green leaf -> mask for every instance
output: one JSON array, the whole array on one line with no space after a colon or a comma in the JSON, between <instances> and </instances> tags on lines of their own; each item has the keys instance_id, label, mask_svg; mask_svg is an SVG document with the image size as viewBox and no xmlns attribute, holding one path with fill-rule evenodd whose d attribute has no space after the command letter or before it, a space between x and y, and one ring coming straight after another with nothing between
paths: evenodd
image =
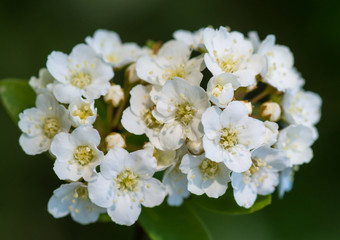
<instances>
[{"instance_id":1,"label":"green leaf","mask_svg":"<svg viewBox=\"0 0 340 240\"><path fill-rule=\"evenodd\" d=\"M151 208L143 208L141 215L138 220L148 235L152 240L184 240L193 239L208 240L212 239L211 234L208 229L206 225L195 211L195 210L185 203L179 207L171 207L166 204L168 203L163 203L162 205L157 207Z\"/></svg>"},{"instance_id":2,"label":"green leaf","mask_svg":"<svg viewBox=\"0 0 340 240\"><path fill-rule=\"evenodd\" d=\"M5 79L0 81L0 98L3 105L14 122L18 122L19 118L19 113L23 111L24 109L32 107L35 105L36 94L31 88L28 83L28 81L16 79Z\"/></svg>"},{"instance_id":3,"label":"green leaf","mask_svg":"<svg viewBox=\"0 0 340 240\"><path fill-rule=\"evenodd\" d=\"M271 195L262 196L258 195L256 201L252 207L247 209L248 208L241 207L235 202L232 190L229 185L227 192L222 196L216 199L207 197L206 195L198 196L193 195L189 202L199 207L209 211L221 214L237 215L240 214L248 214L259 210L263 208L271 203Z\"/></svg>"}]
</instances>

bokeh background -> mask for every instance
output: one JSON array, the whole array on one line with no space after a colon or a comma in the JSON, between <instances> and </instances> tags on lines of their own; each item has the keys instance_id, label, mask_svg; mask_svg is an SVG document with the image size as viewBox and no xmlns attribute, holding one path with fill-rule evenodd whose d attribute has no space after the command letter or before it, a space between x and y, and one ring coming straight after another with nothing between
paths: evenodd
<instances>
[{"instance_id":1,"label":"bokeh background","mask_svg":"<svg viewBox=\"0 0 340 240\"><path fill-rule=\"evenodd\" d=\"M339 74L340 54L340 1L325 0L245 1L214 0L198 1L175 0L169 1L145 0L62 0L54 1L40 0L34 1L0 0L0 79L11 77L27 79L33 75L37 75L40 68L45 66L47 56L53 49L69 53L73 46L83 41L87 35L92 35L96 29L101 28L118 31L123 41L134 41L142 45L148 39L161 40L165 41L171 38L174 31L180 29L195 30L203 26L211 25L215 27L227 25L236 30L246 33L251 30L257 30L261 38L271 33L276 34L278 43L288 45L295 55L296 65L306 80L306 89L318 92L323 99L322 119L318 126L320 137L313 147L315 156L311 163L302 167L296 176L294 189L280 201L274 193L273 204L259 212L244 216L226 216L202 213L206 222L212 230L213 239L340 239L340 180L339 138L340 84ZM47 212L47 203L52 193L60 184L52 169L53 163L45 155L31 157L24 154L18 143L20 132L7 115L4 108L0 107L0 239L92 239L96 238L115 239L130 239L135 237L135 228L120 227L114 224L97 223L84 227L73 222L69 217L57 220L53 219Z\"/></svg>"}]
</instances>

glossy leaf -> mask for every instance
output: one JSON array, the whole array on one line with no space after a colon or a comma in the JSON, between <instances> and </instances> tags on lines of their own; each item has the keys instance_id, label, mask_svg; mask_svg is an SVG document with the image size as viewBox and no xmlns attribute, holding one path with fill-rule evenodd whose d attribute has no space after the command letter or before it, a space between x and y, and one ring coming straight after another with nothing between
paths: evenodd
<instances>
[{"instance_id":1,"label":"glossy leaf","mask_svg":"<svg viewBox=\"0 0 340 240\"><path fill-rule=\"evenodd\" d=\"M208 240L213 239L205 223L195 211L195 210L185 203L179 207L171 207L166 204L168 203L163 203L162 205L157 207L151 208L143 208L142 213L138 221L139 221L142 226L152 240L174 240L172 239L181 240L193 239Z\"/></svg>"},{"instance_id":2,"label":"glossy leaf","mask_svg":"<svg viewBox=\"0 0 340 240\"><path fill-rule=\"evenodd\" d=\"M248 214L259 210L263 208L271 203L271 195L262 196L258 195L256 201L252 207L247 209L248 208L241 207L235 202L232 190L230 186L227 191L223 196L216 199L207 197L206 195L198 196L193 196L189 201L197 206L206 210L222 214L238 215L239 214Z\"/></svg>"},{"instance_id":3,"label":"glossy leaf","mask_svg":"<svg viewBox=\"0 0 340 240\"><path fill-rule=\"evenodd\" d=\"M13 121L18 122L19 118L19 113L23 111L23 110L27 108L34 107L35 103L36 95L29 85L28 81L16 79L5 79L0 81L0 98L3 105L9 114Z\"/></svg>"}]
</instances>

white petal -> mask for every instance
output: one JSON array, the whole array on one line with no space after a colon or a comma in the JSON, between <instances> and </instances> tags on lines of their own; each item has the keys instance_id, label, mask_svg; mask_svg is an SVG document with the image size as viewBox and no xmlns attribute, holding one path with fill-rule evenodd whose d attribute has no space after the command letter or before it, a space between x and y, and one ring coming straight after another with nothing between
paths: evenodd
<instances>
[{"instance_id":1,"label":"white petal","mask_svg":"<svg viewBox=\"0 0 340 240\"><path fill-rule=\"evenodd\" d=\"M82 94L81 90L77 88L70 85L59 83L60 84L56 84L53 90L53 93L56 98L59 102L67 104L72 102L73 99L77 97L80 97Z\"/></svg>"},{"instance_id":2,"label":"white petal","mask_svg":"<svg viewBox=\"0 0 340 240\"><path fill-rule=\"evenodd\" d=\"M98 174L96 179L88 183L88 186L89 196L92 202L101 207L107 208L111 206L113 203L114 196L112 179L108 179L104 178L101 174Z\"/></svg>"},{"instance_id":3,"label":"white petal","mask_svg":"<svg viewBox=\"0 0 340 240\"><path fill-rule=\"evenodd\" d=\"M182 125L178 124L173 124L169 126L165 125L162 129L160 133L160 140L162 147L163 145L165 149L174 150L178 149L179 148L183 145L185 141L183 128Z\"/></svg>"},{"instance_id":4,"label":"white petal","mask_svg":"<svg viewBox=\"0 0 340 240\"><path fill-rule=\"evenodd\" d=\"M229 169L233 171L238 173L243 172L249 169L252 165L251 156L250 152L242 145L236 145L230 152L228 151L224 151L223 154L223 158L224 162Z\"/></svg>"},{"instance_id":5,"label":"white petal","mask_svg":"<svg viewBox=\"0 0 340 240\"><path fill-rule=\"evenodd\" d=\"M141 206L139 202L137 201L133 202L131 198L128 194L125 194L115 199L116 201L111 207L107 209L107 211L112 220L117 223L117 224L130 226L136 222L140 214L141 210Z\"/></svg>"},{"instance_id":6,"label":"white petal","mask_svg":"<svg viewBox=\"0 0 340 240\"><path fill-rule=\"evenodd\" d=\"M248 116L248 111L246 105L242 102L238 101L234 101L230 103L229 103L227 107L224 109L220 115L220 121L223 127L229 128L231 124L231 126L232 126L236 124L243 118L244 118Z\"/></svg>"},{"instance_id":7,"label":"white petal","mask_svg":"<svg viewBox=\"0 0 340 240\"><path fill-rule=\"evenodd\" d=\"M119 147L115 147L115 148L109 150L109 152L105 155L103 160L100 166L101 172L101 173L104 177L108 179L112 179L114 177L125 168L125 161L130 158L129 153L124 149Z\"/></svg>"},{"instance_id":8,"label":"white petal","mask_svg":"<svg viewBox=\"0 0 340 240\"><path fill-rule=\"evenodd\" d=\"M204 147L206 157L216 162L223 162L224 160L223 154L224 150L212 140L208 139L205 135L203 138L203 149Z\"/></svg>"},{"instance_id":9,"label":"white petal","mask_svg":"<svg viewBox=\"0 0 340 240\"><path fill-rule=\"evenodd\" d=\"M34 155L39 154L48 150L50 146L51 142L51 139L45 137L40 135L33 137L29 137L28 135L24 134L22 134L19 139L19 142L22 148L26 154L30 155Z\"/></svg>"},{"instance_id":10,"label":"white petal","mask_svg":"<svg viewBox=\"0 0 340 240\"><path fill-rule=\"evenodd\" d=\"M202 117L202 121L201 119L203 125L204 131L205 136L206 136L210 139L215 139L219 132L222 128L222 126L220 122L220 117L221 111L218 107L214 107L214 106L209 108L203 113Z\"/></svg>"},{"instance_id":11,"label":"white petal","mask_svg":"<svg viewBox=\"0 0 340 240\"><path fill-rule=\"evenodd\" d=\"M152 207L160 205L163 201L167 193L166 190L165 186L158 180L154 178L150 178L152 179L145 180L144 183L143 194L144 192L144 200L142 203L143 206L148 207Z\"/></svg>"},{"instance_id":12,"label":"white petal","mask_svg":"<svg viewBox=\"0 0 340 240\"><path fill-rule=\"evenodd\" d=\"M65 216L69 214L69 205L66 203L61 200L63 199L57 198L54 194L50 199L48 203L48 212L55 218L60 218Z\"/></svg>"},{"instance_id":13,"label":"white petal","mask_svg":"<svg viewBox=\"0 0 340 240\"><path fill-rule=\"evenodd\" d=\"M245 182L244 175L241 173L233 173L231 177L233 190L234 194L234 197L238 205L246 208L250 208L254 203L257 197L257 193L255 183L250 181L249 180Z\"/></svg>"},{"instance_id":14,"label":"white petal","mask_svg":"<svg viewBox=\"0 0 340 240\"><path fill-rule=\"evenodd\" d=\"M68 74L68 56L65 54L61 52L58 52L54 51L48 56L47 65L48 70L52 75L53 77L59 81L64 83L66 82L66 78L65 78Z\"/></svg>"},{"instance_id":15,"label":"white petal","mask_svg":"<svg viewBox=\"0 0 340 240\"><path fill-rule=\"evenodd\" d=\"M145 127L146 129L145 123L141 120L139 116L135 115L131 110L131 107L128 107L128 108L124 110L121 121L122 124L125 129L130 132L137 135L140 135L145 133Z\"/></svg>"}]
</instances>

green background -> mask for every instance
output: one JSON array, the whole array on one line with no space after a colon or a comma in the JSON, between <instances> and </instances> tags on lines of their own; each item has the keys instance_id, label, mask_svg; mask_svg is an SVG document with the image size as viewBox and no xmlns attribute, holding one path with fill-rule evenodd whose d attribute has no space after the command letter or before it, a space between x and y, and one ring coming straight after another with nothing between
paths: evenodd
<instances>
[{"instance_id":1,"label":"green background","mask_svg":"<svg viewBox=\"0 0 340 240\"><path fill-rule=\"evenodd\" d=\"M134 41L142 45L148 38L165 41L171 38L174 30L181 29L195 30L206 25L220 26L227 25L233 29L245 33L251 30L257 30L261 38L271 33L277 35L277 42L289 46L295 55L295 64L306 80L305 88L319 93L323 99L322 118L318 126L320 137L313 147L315 156L311 163L302 167L296 176L294 189L281 200L274 196L273 203L260 212L244 216L226 216L201 213L214 239L340 239L340 220L339 153L339 102L340 10L340 2L335 0L283 1L220 1L216 0L202 1L173 0L169 1L143 0L86 0L32 1L0 0L0 78L14 77L27 79L33 75L37 75L40 68L45 66L47 55L53 50L68 52L78 43L82 42L87 35L92 35L96 29L103 28L118 31L123 41ZM100 223L84 226L76 224L68 217L56 220L47 213L47 203L54 189L61 184L52 170L53 163L45 156L26 156L17 143L20 133L0 105L0 184L0 239L91 239L95 238L116 239L128 239L136 234L134 228L121 227L114 224ZM183 224L178 218L178 224Z\"/></svg>"}]
</instances>

